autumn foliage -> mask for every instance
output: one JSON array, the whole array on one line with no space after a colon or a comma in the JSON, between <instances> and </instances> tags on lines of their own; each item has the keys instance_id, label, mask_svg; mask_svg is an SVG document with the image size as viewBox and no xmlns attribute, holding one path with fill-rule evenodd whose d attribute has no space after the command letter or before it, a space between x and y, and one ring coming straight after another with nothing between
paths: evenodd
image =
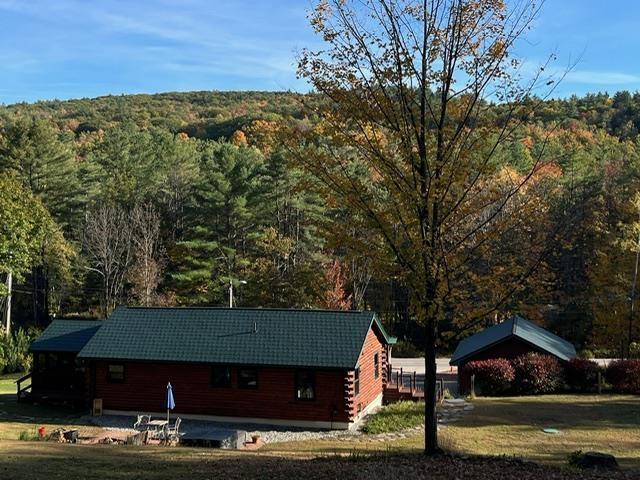
<instances>
[{"instance_id":1,"label":"autumn foliage","mask_svg":"<svg viewBox=\"0 0 640 480\"><path fill-rule=\"evenodd\" d=\"M324 298L326 308L334 310L348 310L352 308L352 295L345 292L345 282L342 263L336 259L327 269L325 273L325 279L328 285Z\"/></svg>"}]
</instances>

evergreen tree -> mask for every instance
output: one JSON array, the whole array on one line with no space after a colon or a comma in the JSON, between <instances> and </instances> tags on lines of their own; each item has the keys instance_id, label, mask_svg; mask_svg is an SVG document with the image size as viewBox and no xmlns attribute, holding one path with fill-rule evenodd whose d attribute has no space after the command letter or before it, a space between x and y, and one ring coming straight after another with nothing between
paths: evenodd
<instances>
[{"instance_id":1,"label":"evergreen tree","mask_svg":"<svg viewBox=\"0 0 640 480\"><path fill-rule=\"evenodd\" d=\"M14 172L27 188L39 197L58 223L65 227L75 226L79 218L79 199L81 191L77 173L77 167L72 150L68 144L61 141L58 131L51 122L34 118L15 118L3 127L0 133L0 171Z\"/></svg>"},{"instance_id":2,"label":"evergreen tree","mask_svg":"<svg viewBox=\"0 0 640 480\"><path fill-rule=\"evenodd\" d=\"M236 281L249 263L248 239L251 233L260 229L261 221L260 217L262 200L264 193L264 159L256 148L239 147L225 142L215 142L210 145L200 165L199 181L192 196L188 209L185 239L178 243L173 253L173 261L178 267L173 279L180 301L187 303L223 303L226 289L230 281Z\"/></svg>"}]
</instances>

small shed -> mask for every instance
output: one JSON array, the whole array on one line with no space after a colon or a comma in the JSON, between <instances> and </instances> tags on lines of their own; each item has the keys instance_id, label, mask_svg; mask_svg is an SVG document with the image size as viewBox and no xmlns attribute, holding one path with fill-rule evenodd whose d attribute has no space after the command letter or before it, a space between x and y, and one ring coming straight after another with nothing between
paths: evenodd
<instances>
[{"instance_id":1,"label":"small shed","mask_svg":"<svg viewBox=\"0 0 640 480\"><path fill-rule=\"evenodd\" d=\"M472 361L500 358L513 359L530 352L540 353L554 356L560 360L566 361L576 356L575 347L569 342L520 316L516 315L509 319L462 340L458 345L450 361L450 365L458 367L458 379L460 390L465 392L469 387L469 379L465 379L460 373L463 366Z\"/></svg>"},{"instance_id":2,"label":"small shed","mask_svg":"<svg viewBox=\"0 0 640 480\"><path fill-rule=\"evenodd\" d=\"M31 376L31 396L35 399L43 399L63 401L75 403L82 403L86 399L85 380L86 375L84 362L80 361L77 356L80 351L100 328L102 321L56 319L46 328L42 334L30 347L30 351L33 355L33 368Z\"/></svg>"}]
</instances>

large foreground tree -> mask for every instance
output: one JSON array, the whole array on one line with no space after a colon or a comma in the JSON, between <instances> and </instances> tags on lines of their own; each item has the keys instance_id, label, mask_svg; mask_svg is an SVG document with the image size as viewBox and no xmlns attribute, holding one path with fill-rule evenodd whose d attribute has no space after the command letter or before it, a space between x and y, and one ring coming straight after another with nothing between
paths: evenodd
<instances>
[{"instance_id":1,"label":"large foreground tree","mask_svg":"<svg viewBox=\"0 0 640 480\"><path fill-rule=\"evenodd\" d=\"M312 25L328 46L324 50L303 52L299 61L299 74L327 99L316 128L299 128L291 149L296 158L323 183L333 202L365 220L371 234L380 238L384 253L410 290L412 312L425 329L425 453L438 452L436 412L436 350L440 334L457 334L484 320L517 291L539 265L543 247L535 224L544 223L548 209L542 200L554 168L543 168L538 155L525 165L509 165L508 146L515 142L519 124L537 103L528 99L534 85L552 85L541 69L526 83L517 75L521 64L511 56L512 50L535 16L538 6L530 1L474 0L321 0L310 17ZM478 304L458 308L471 298Z\"/></svg>"}]
</instances>

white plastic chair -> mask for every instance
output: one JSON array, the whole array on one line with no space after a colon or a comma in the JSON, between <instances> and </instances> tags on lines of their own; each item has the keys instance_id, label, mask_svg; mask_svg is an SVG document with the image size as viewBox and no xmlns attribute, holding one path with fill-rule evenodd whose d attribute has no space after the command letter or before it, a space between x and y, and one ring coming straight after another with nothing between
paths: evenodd
<instances>
[{"instance_id":1,"label":"white plastic chair","mask_svg":"<svg viewBox=\"0 0 640 480\"><path fill-rule=\"evenodd\" d=\"M138 430L139 429L143 430L147 426L151 419L151 415L139 415L138 414L136 423L134 425L134 429Z\"/></svg>"},{"instance_id":2,"label":"white plastic chair","mask_svg":"<svg viewBox=\"0 0 640 480\"><path fill-rule=\"evenodd\" d=\"M173 441L178 441L180 436L179 428L181 423L181 418L178 417L175 422L174 426L167 425L165 432L165 438L168 442Z\"/></svg>"}]
</instances>

